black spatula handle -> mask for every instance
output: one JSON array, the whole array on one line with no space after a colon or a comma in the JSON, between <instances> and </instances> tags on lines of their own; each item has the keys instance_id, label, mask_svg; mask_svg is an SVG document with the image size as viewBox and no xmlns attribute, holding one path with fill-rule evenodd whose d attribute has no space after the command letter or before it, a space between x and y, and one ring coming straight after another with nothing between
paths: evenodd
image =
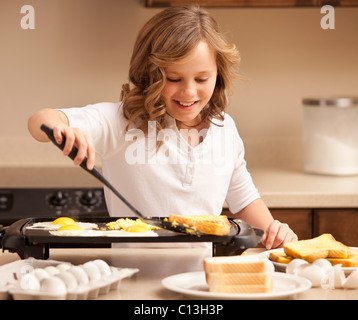
<instances>
[{"instance_id":1,"label":"black spatula handle","mask_svg":"<svg viewBox=\"0 0 358 320\"><path fill-rule=\"evenodd\" d=\"M53 133L53 129L49 127L46 125L42 124L40 128L41 128L42 131L46 133L46 134L50 140L55 145L60 149L63 150L65 146L66 142L66 138L63 134L62 137L62 141L60 144L56 141ZM71 151L67 156L73 160L74 160L76 156L78 151L77 147L73 146L72 150ZM87 158L86 156L82 162L81 162L80 166L87 171L92 171L87 168Z\"/></svg>"}]
</instances>

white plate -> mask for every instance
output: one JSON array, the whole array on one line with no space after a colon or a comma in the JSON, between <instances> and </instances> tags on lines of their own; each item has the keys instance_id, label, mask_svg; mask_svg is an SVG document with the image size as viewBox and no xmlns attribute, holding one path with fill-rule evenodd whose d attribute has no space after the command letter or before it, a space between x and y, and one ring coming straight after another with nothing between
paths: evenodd
<instances>
[{"instance_id":1,"label":"white plate","mask_svg":"<svg viewBox=\"0 0 358 320\"><path fill-rule=\"evenodd\" d=\"M208 291L208 286L205 279L205 271L200 271L198 272L192 272L179 274L167 277L162 280L162 285L167 289L197 299L222 299L229 300L252 299L279 299L288 297L307 290L311 287L311 282L301 277L282 273L267 273L273 280L273 291L269 293L234 294L230 293L216 293Z\"/></svg>"},{"instance_id":2,"label":"white plate","mask_svg":"<svg viewBox=\"0 0 358 320\"><path fill-rule=\"evenodd\" d=\"M280 263L273 261L269 260L274 264L276 271L285 272L287 264ZM269 258L270 253L273 252L284 252L284 249L282 248L278 249L276 249L265 251L259 254L262 255L264 257ZM358 269L357 267L342 267L343 272L344 270L345 275L348 275L353 271L357 269ZM358 251L358 247L351 247L349 248Z\"/></svg>"}]
</instances>

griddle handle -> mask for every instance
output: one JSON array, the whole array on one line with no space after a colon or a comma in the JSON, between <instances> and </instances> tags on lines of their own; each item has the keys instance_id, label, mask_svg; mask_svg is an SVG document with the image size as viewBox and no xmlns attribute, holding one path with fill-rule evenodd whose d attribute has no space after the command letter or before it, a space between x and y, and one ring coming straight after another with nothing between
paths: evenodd
<instances>
[{"instance_id":1,"label":"griddle handle","mask_svg":"<svg viewBox=\"0 0 358 320\"><path fill-rule=\"evenodd\" d=\"M27 239L22 230L26 223L32 219L22 219L15 222L9 226L6 230L2 240L2 246L3 250L8 250L11 252L16 252L21 259L26 259L30 257L37 259L49 259L49 245L41 243L28 243Z\"/></svg>"},{"instance_id":2,"label":"griddle handle","mask_svg":"<svg viewBox=\"0 0 358 320\"><path fill-rule=\"evenodd\" d=\"M240 231L239 236L235 237L235 241L236 245L244 247L245 246L248 248L252 248L257 246L261 241L262 236L264 232L263 230L256 228L252 227L247 223L245 221L240 220L235 222L238 223L240 227Z\"/></svg>"},{"instance_id":3,"label":"griddle handle","mask_svg":"<svg viewBox=\"0 0 358 320\"><path fill-rule=\"evenodd\" d=\"M257 241L257 244L261 242L262 237L264 234L264 230L254 227L252 227L252 228L255 233Z\"/></svg>"},{"instance_id":4,"label":"griddle handle","mask_svg":"<svg viewBox=\"0 0 358 320\"><path fill-rule=\"evenodd\" d=\"M101 174L99 170L95 166L91 171L87 167L87 158L86 156L82 162L81 161L80 167L82 168L93 176L100 181L114 193L118 197L125 203L130 210L142 219L146 219L144 215L135 208L127 199L123 197L111 183ZM48 137L52 143L60 149L63 150L65 146L66 141L66 137L62 134L62 141L60 144L54 139L53 129L44 124L40 127L43 132L45 132ZM73 160L74 160L77 154L78 150L76 146L74 146L68 156Z\"/></svg>"}]
</instances>

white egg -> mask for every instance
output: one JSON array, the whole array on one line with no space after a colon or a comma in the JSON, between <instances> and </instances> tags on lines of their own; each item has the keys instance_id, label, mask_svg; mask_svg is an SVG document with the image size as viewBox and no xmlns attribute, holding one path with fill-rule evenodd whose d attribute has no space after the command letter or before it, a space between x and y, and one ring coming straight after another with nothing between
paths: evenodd
<instances>
[{"instance_id":1,"label":"white egg","mask_svg":"<svg viewBox=\"0 0 358 320\"><path fill-rule=\"evenodd\" d=\"M91 262L87 262L81 266L86 272L88 276L90 281L96 281L101 279L101 273L99 269L95 263L90 261Z\"/></svg>"},{"instance_id":2,"label":"white egg","mask_svg":"<svg viewBox=\"0 0 358 320\"><path fill-rule=\"evenodd\" d=\"M346 279L343 285L344 288L347 289L358 289L358 270L354 270Z\"/></svg>"},{"instance_id":3,"label":"white egg","mask_svg":"<svg viewBox=\"0 0 358 320\"><path fill-rule=\"evenodd\" d=\"M36 268L33 272L33 273L37 278L40 282L41 282L43 279L51 277L49 275L44 269L40 268Z\"/></svg>"},{"instance_id":4,"label":"white egg","mask_svg":"<svg viewBox=\"0 0 358 320\"><path fill-rule=\"evenodd\" d=\"M75 277L79 285L86 285L89 283L89 279L87 274L81 267L77 266L73 266L67 271L71 273L75 276Z\"/></svg>"},{"instance_id":5,"label":"white egg","mask_svg":"<svg viewBox=\"0 0 358 320\"><path fill-rule=\"evenodd\" d=\"M24 275L23 275L20 280L20 285L21 289L26 290L40 291L40 282L36 276L32 273L28 273Z\"/></svg>"},{"instance_id":6,"label":"white egg","mask_svg":"<svg viewBox=\"0 0 358 320\"><path fill-rule=\"evenodd\" d=\"M102 275L103 276L107 276L111 274L111 270L109 266L104 260L98 259L93 261L97 266L99 269Z\"/></svg>"},{"instance_id":7,"label":"white egg","mask_svg":"<svg viewBox=\"0 0 358 320\"><path fill-rule=\"evenodd\" d=\"M291 261L287 264L286 271L286 273L290 274L294 274L297 272L295 271L299 266L304 265L308 265L308 262L302 259L295 259Z\"/></svg>"},{"instance_id":8,"label":"white egg","mask_svg":"<svg viewBox=\"0 0 358 320\"><path fill-rule=\"evenodd\" d=\"M23 264L18 270L14 271L14 278L20 280L23 275L28 273L32 273L34 269L34 267L29 264Z\"/></svg>"},{"instance_id":9,"label":"white egg","mask_svg":"<svg viewBox=\"0 0 358 320\"><path fill-rule=\"evenodd\" d=\"M46 293L62 295L67 293L66 287L64 283L61 279L56 276L53 276L42 280L41 282L41 286L40 291L44 293Z\"/></svg>"},{"instance_id":10,"label":"white egg","mask_svg":"<svg viewBox=\"0 0 358 320\"><path fill-rule=\"evenodd\" d=\"M315 260L312 264L316 265L322 269L323 269L324 272L326 272L330 269L332 268L332 264L327 260L322 258L320 259Z\"/></svg>"},{"instance_id":11,"label":"white egg","mask_svg":"<svg viewBox=\"0 0 358 320\"><path fill-rule=\"evenodd\" d=\"M296 269L295 273L299 276L303 277L307 279L312 283L312 287L317 287L321 286L321 281L325 274L323 270L319 267L317 265L309 264L303 264L305 265L301 265Z\"/></svg>"},{"instance_id":12,"label":"white egg","mask_svg":"<svg viewBox=\"0 0 358 320\"><path fill-rule=\"evenodd\" d=\"M71 268L71 264L67 263L61 263L55 267L61 271L59 272L63 271L66 271Z\"/></svg>"},{"instance_id":13,"label":"white egg","mask_svg":"<svg viewBox=\"0 0 358 320\"><path fill-rule=\"evenodd\" d=\"M55 276L59 277L65 284L67 289L70 290L76 289L78 287L78 283L75 276L71 273L68 271L61 271L60 273Z\"/></svg>"},{"instance_id":14,"label":"white egg","mask_svg":"<svg viewBox=\"0 0 358 320\"><path fill-rule=\"evenodd\" d=\"M272 262L267 258L264 258L266 259L262 259L264 260L265 268L266 272L274 272L275 270L275 268Z\"/></svg>"},{"instance_id":15,"label":"white egg","mask_svg":"<svg viewBox=\"0 0 358 320\"><path fill-rule=\"evenodd\" d=\"M60 271L59 269L53 266L48 266L43 269L50 275L48 276L53 276L59 273Z\"/></svg>"}]
</instances>

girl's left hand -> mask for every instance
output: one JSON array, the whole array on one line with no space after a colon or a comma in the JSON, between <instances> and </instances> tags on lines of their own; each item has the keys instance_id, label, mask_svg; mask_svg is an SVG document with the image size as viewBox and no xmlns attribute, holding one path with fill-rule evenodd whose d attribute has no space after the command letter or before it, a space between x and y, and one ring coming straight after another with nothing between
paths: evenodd
<instances>
[{"instance_id":1,"label":"girl's left hand","mask_svg":"<svg viewBox=\"0 0 358 320\"><path fill-rule=\"evenodd\" d=\"M297 241L298 239L297 235L290 229L288 225L277 220L273 220L270 224L265 231L263 236L262 238L262 242L268 250L271 249L283 247L284 243L289 242Z\"/></svg>"}]
</instances>

